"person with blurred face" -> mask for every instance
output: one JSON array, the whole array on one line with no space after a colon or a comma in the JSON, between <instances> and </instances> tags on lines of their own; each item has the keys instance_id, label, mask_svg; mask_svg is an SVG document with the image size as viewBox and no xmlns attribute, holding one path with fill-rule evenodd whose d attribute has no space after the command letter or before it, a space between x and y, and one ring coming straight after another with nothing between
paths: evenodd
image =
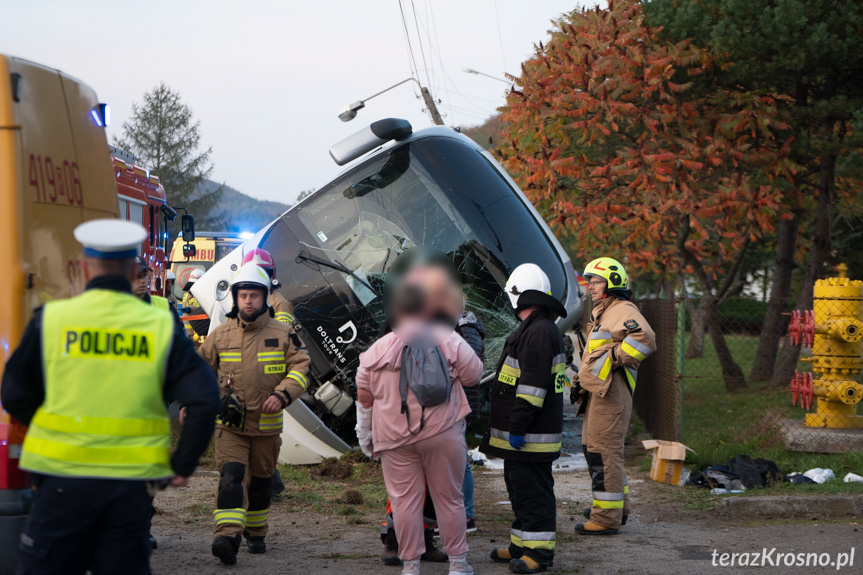
<instances>
[{"instance_id":1,"label":"person with blurred face","mask_svg":"<svg viewBox=\"0 0 863 575\"><path fill-rule=\"evenodd\" d=\"M470 411L462 386L472 386L478 384L483 364L465 341L453 331L454 317L448 325L431 319L447 290L437 292L432 289L438 280L429 269L416 268L409 271L392 293L394 301L390 306L392 331L381 338L362 354L356 378L359 398L357 432L363 452L370 457L381 457L387 491L390 496L399 557L403 564L402 575L418 575L421 556L428 552L423 510L426 499L426 484L433 499L443 545L450 563L449 575L469 575L474 571L467 563L466 523L462 489L465 460L464 418ZM443 403L423 407L412 387L403 391L403 372L408 351L418 347L434 351L434 359L427 355L430 362L443 362L441 375L449 379L454 372L456 379L445 382L452 387Z\"/></svg>"}]
</instances>

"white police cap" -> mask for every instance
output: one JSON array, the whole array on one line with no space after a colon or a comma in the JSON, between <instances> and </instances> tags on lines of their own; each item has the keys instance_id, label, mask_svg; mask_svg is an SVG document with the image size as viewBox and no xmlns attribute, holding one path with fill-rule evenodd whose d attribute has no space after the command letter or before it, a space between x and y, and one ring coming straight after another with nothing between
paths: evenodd
<instances>
[{"instance_id":1,"label":"white police cap","mask_svg":"<svg viewBox=\"0 0 863 575\"><path fill-rule=\"evenodd\" d=\"M74 229L74 238L84 246L84 256L100 259L121 259L135 257L148 234L145 228L138 224L118 219L96 219L81 224Z\"/></svg>"}]
</instances>

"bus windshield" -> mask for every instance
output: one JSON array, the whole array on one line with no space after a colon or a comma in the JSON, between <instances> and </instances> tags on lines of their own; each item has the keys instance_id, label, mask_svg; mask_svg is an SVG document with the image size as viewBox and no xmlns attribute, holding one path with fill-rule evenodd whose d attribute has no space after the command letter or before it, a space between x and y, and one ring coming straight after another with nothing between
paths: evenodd
<instances>
[{"instance_id":1,"label":"bus windshield","mask_svg":"<svg viewBox=\"0 0 863 575\"><path fill-rule=\"evenodd\" d=\"M488 358L495 358L504 338L517 323L502 288L511 270L521 263L532 262L541 266L550 278L554 295L563 299L566 284L563 266L553 246L506 180L480 152L455 139L443 137L428 137L394 148L389 154L378 157L332 183L305 202L297 212L297 218L308 233L300 242L316 258L328 260L354 273L344 278L364 307L377 299L387 270L400 253L412 246L421 245L435 248L450 255L459 269L466 295L466 309L475 313L485 325L490 338Z\"/></svg>"}]
</instances>

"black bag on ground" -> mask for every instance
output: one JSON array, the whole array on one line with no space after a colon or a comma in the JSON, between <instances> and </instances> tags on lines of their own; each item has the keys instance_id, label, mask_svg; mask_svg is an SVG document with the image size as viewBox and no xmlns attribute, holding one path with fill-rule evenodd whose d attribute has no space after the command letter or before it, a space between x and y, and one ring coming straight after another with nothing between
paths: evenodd
<instances>
[{"instance_id":1,"label":"black bag on ground","mask_svg":"<svg viewBox=\"0 0 863 575\"><path fill-rule=\"evenodd\" d=\"M776 464L772 461L761 458L753 459L747 455L739 455L732 459L728 460L727 467L736 475L740 478L743 484L746 489L763 488L775 484L784 482L786 480L785 475L781 472Z\"/></svg>"}]
</instances>

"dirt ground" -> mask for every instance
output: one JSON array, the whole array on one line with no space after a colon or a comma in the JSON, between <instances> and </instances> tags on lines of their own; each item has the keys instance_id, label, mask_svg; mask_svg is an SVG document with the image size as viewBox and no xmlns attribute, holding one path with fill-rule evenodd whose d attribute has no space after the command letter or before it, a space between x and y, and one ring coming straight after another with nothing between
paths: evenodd
<instances>
[{"instance_id":1,"label":"dirt ground","mask_svg":"<svg viewBox=\"0 0 863 575\"><path fill-rule=\"evenodd\" d=\"M634 512L620 536L591 538L575 535L572 530L583 506L590 500L589 480L585 471L563 472L556 476L556 490L558 501L558 544L554 573L703 573L722 568L713 566L712 552L755 552L776 547L777 553L792 552L844 553L861 544L860 526L853 522L822 523L818 521L751 524L718 520L710 511L686 510L679 498L676 487L655 484L642 472L630 470ZM271 517L271 532L268 538L269 550L266 555L250 555L242 548L237 566L224 567L209 552L212 524L209 516L217 477L214 471L204 471L194 478L189 487L159 494L153 531L160 544L152 558L153 574L176 574L233 572L238 574L329 573L330 569L354 575L400 573L398 568L383 566L379 560L380 545L377 524L384 512L373 504L362 506L359 514L345 515L336 510L323 512L295 507L290 501L276 502ZM469 559L478 574L508 573L507 567L489 562L489 549L507 543L511 506L501 503L507 499L501 471L482 470L476 473L476 492L478 532L469 536ZM423 573L444 575L448 570L445 564L423 564ZM860 573L863 558L855 553L854 567L846 567L845 572ZM798 568L775 567L765 572L790 573ZM800 568L800 573L814 573L823 568ZM730 573L742 571L737 568L727 568ZM830 565L822 570L836 571Z\"/></svg>"},{"instance_id":2,"label":"dirt ground","mask_svg":"<svg viewBox=\"0 0 863 575\"><path fill-rule=\"evenodd\" d=\"M250 555L242 547L236 566L223 566L210 553L214 494L218 475L214 469L200 469L188 487L158 494L153 532L160 545L152 557L152 570L155 575L185 575L201 573L272 574L297 573L310 574L340 572L356 575L387 574L398 575L400 568L384 566L380 561L379 522L384 518L385 496L378 466L342 461L328 469L300 468L282 473L288 490L272 508L266 555ZM722 553L755 553L776 548L769 560L775 561L778 553L829 553L831 561L855 547L854 564L843 568L842 572L863 573L863 534L857 521L776 521L753 523L718 518L712 511L691 509L693 500L685 496L685 488L659 484L650 480L644 468L644 452L635 444L627 448L628 474L634 511L621 535L610 537L576 536L572 528L591 499L589 475L584 469L555 472L558 507L557 549L553 573L640 573L685 574L724 571L738 573L749 569L719 566ZM508 566L493 563L487 558L491 548L508 544L511 513L501 471L479 467L475 473L477 533L469 535L469 560L478 574L508 574ZM579 453L580 423L567 407L564 451ZM768 567L761 572L794 573L836 572L836 566L820 567ZM447 564L423 564L423 574L447 574Z\"/></svg>"}]
</instances>

